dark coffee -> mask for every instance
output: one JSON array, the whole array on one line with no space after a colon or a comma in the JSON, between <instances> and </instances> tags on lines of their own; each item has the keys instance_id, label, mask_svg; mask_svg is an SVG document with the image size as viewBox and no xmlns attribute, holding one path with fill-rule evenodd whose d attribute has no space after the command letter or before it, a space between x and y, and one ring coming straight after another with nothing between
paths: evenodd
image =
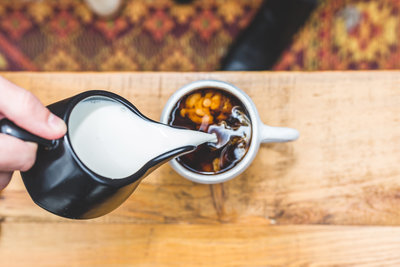
<instances>
[{"instance_id":1,"label":"dark coffee","mask_svg":"<svg viewBox=\"0 0 400 267\"><path fill-rule=\"evenodd\" d=\"M181 98L174 108L169 119L169 124L210 133L215 133L218 137L218 143L207 143L199 146L194 152L178 157L177 161L186 168L194 172L204 174L219 174L232 168L246 155L251 139L251 122L247 111L239 99L226 91L212 88L203 88L195 91Z\"/></svg>"}]
</instances>

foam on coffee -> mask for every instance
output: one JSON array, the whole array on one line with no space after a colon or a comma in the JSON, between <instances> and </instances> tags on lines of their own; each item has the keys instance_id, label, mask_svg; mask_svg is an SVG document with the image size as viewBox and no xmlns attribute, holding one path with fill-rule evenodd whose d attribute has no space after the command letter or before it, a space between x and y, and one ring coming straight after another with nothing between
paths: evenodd
<instances>
[{"instance_id":1,"label":"foam on coffee","mask_svg":"<svg viewBox=\"0 0 400 267\"><path fill-rule=\"evenodd\" d=\"M84 100L77 104L71 113L68 123L68 134L74 151L83 164L94 172L105 177L115 179L128 177L136 172L150 160L164 153L183 146L192 145L196 146L206 142L216 141L215 136L199 132L182 129L175 129L168 126L146 120L140 117L122 104L109 98L96 96Z\"/></svg>"},{"instance_id":2,"label":"foam on coffee","mask_svg":"<svg viewBox=\"0 0 400 267\"><path fill-rule=\"evenodd\" d=\"M250 146L252 133L252 126L249 115L242 102L235 96L223 90L212 88L203 88L194 91L184 96L178 101L169 118L169 124L216 134L218 137L218 143L209 143L200 145L194 152L178 157L177 162L187 169L195 173L211 175L221 173L230 170L240 162L245 156Z\"/></svg>"}]
</instances>

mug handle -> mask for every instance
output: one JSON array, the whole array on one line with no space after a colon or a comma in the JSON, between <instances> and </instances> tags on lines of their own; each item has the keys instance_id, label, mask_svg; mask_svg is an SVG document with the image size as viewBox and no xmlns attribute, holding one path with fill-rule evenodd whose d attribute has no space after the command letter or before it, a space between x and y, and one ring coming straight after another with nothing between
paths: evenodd
<instances>
[{"instance_id":1,"label":"mug handle","mask_svg":"<svg viewBox=\"0 0 400 267\"><path fill-rule=\"evenodd\" d=\"M52 149L56 147L58 142L56 141L58 140L49 140L42 138L30 133L14 124L13 122L7 119L4 119L0 120L0 133L6 134L20 139L26 141L37 143L47 148L48 149Z\"/></svg>"},{"instance_id":2,"label":"mug handle","mask_svg":"<svg viewBox=\"0 0 400 267\"><path fill-rule=\"evenodd\" d=\"M282 127L274 127L266 125L262 123L261 124L261 143L284 142L293 141L299 138L299 134L298 130L292 128Z\"/></svg>"}]
</instances>

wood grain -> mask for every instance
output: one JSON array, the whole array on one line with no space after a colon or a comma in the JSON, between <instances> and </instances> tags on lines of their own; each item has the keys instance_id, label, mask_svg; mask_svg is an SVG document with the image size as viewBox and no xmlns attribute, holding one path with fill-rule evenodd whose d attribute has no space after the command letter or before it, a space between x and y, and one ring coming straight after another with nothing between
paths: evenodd
<instances>
[{"instance_id":1,"label":"wood grain","mask_svg":"<svg viewBox=\"0 0 400 267\"><path fill-rule=\"evenodd\" d=\"M200 79L218 79L232 83L241 88L252 97L264 122L271 125L288 126L299 129L301 136L299 140L291 143L262 145L258 155L250 168L242 175L222 185L214 186L195 184L179 177L167 164L145 179L131 198L119 209L100 221L148 223L172 223L177 222L194 223L247 222L252 220L280 224L309 224L396 225L400 223L400 171L399 167L400 156L400 119L400 72L370 72L348 73L327 72L323 73L135 73L84 74L64 73L45 74L33 73L5 73L5 77L36 94L44 103L48 104L86 90L97 89L113 91L129 99L146 115L156 120L160 117L163 105L176 89L189 82ZM29 220L60 220L37 210L31 202L20 184L5 191L2 196L7 205L0 205L0 215L9 220L20 220L26 216L26 207L30 206ZM215 190L222 190L224 194L215 194Z\"/></svg>"},{"instance_id":2,"label":"wood grain","mask_svg":"<svg viewBox=\"0 0 400 267\"><path fill-rule=\"evenodd\" d=\"M4 223L1 228L2 232L0 239L0 266L7 266L37 266L206 266L351 266L398 266L400 262L400 229L391 227L308 226L294 226L230 225L152 225L106 224L89 225L50 223Z\"/></svg>"},{"instance_id":3,"label":"wood grain","mask_svg":"<svg viewBox=\"0 0 400 267\"><path fill-rule=\"evenodd\" d=\"M179 176L166 164L147 177L129 199L120 207L108 215L89 221L73 221L60 218L42 210L31 201L18 174L0 196L0 266L23 266L35 261L42 266L93 266L108 265L121 266L142 265L197 266L395 266L400 264L399 248L400 221L400 72L385 71L381 72L358 72L272 73L268 72L216 73L2 73L4 77L33 92L46 105L86 90L98 89L113 91L128 99L146 115L156 121L160 117L163 106L174 91L185 84L200 79L216 79L229 82L244 90L253 99L263 121L269 125L294 127L300 131L300 139L291 143L262 145L256 159L247 171L233 180L217 185L195 184ZM21 261L10 261L16 257Z\"/></svg>"}]
</instances>

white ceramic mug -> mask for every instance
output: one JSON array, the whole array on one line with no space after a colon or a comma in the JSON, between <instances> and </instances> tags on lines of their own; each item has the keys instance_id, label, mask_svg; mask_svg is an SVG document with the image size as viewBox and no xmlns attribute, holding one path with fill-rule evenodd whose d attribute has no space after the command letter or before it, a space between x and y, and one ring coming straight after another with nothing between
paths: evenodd
<instances>
[{"instance_id":1,"label":"white ceramic mug","mask_svg":"<svg viewBox=\"0 0 400 267\"><path fill-rule=\"evenodd\" d=\"M211 184L220 183L231 179L237 176L241 173L251 164L257 153L261 143L284 142L296 140L299 136L299 132L295 129L283 127L272 127L264 124L261 120L255 105L249 96L245 92L233 85L225 82L214 80L201 80L190 83L184 86L178 90L170 97L165 106L162 113L161 120L162 123L168 124L171 113L176 105L181 99L181 98L195 90L205 88L216 88L230 93L238 98L247 110L252 124L252 132L251 143L245 156L232 168L224 172L217 174L202 174L196 173L184 167L175 159L171 160L170 164L175 171L184 177L195 182L207 184Z\"/></svg>"}]
</instances>

